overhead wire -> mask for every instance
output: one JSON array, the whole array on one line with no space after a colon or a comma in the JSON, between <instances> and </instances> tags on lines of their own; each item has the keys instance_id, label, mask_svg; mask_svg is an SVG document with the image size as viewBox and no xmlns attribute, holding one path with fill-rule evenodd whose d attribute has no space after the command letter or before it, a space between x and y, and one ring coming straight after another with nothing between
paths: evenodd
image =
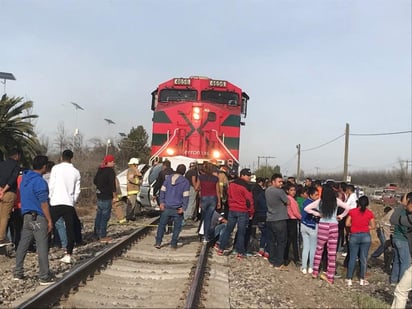
<instances>
[{"instance_id":1,"label":"overhead wire","mask_svg":"<svg viewBox=\"0 0 412 309\"><path fill-rule=\"evenodd\" d=\"M408 134L412 133L412 130L408 130L404 131L391 132L377 133L349 133L349 136L382 136L393 135ZM301 152L306 152L314 150L316 150L334 142L345 136L345 133L344 133L340 135L327 142L317 146L305 149L301 149Z\"/></svg>"},{"instance_id":2,"label":"overhead wire","mask_svg":"<svg viewBox=\"0 0 412 309\"><path fill-rule=\"evenodd\" d=\"M293 156L284 163L282 164L280 164L280 166L284 166L288 164L297 157L297 156L296 152Z\"/></svg>"},{"instance_id":3,"label":"overhead wire","mask_svg":"<svg viewBox=\"0 0 412 309\"><path fill-rule=\"evenodd\" d=\"M377 136L392 135L396 135L403 134L412 133L412 130L408 130L410 131L400 131L396 132L378 133L351 133L348 135L353 136Z\"/></svg>"},{"instance_id":4,"label":"overhead wire","mask_svg":"<svg viewBox=\"0 0 412 309\"><path fill-rule=\"evenodd\" d=\"M405 134L412 133L412 129L407 131L388 132L382 133L351 133L348 135L353 136L375 136L394 135ZM310 148L306 149L301 149L301 152L315 150L325 146L339 139L344 136L345 136L345 132L337 137L327 142L322 144L315 147Z\"/></svg>"},{"instance_id":5,"label":"overhead wire","mask_svg":"<svg viewBox=\"0 0 412 309\"><path fill-rule=\"evenodd\" d=\"M339 136L325 143L318 146L306 149L301 149L301 152L303 152L315 150L325 146L343 137L344 135L345 137L345 133L344 133Z\"/></svg>"}]
</instances>

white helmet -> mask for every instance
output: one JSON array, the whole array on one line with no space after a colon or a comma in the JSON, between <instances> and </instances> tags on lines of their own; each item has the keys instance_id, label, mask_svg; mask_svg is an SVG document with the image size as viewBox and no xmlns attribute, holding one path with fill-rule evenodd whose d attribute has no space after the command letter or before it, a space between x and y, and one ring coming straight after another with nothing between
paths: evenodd
<instances>
[{"instance_id":1,"label":"white helmet","mask_svg":"<svg viewBox=\"0 0 412 309\"><path fill-rule=\"evenodd\" d=\"M139 161L141 161L137 158L131 158L128 163L128 165L137 164L135 165L139 164Z\"/></svg>"}]
</instances>

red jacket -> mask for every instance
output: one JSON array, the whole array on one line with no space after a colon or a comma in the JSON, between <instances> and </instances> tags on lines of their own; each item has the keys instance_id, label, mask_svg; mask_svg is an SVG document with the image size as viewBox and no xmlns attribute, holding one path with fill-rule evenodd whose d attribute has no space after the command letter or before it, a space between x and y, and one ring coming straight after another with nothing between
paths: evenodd
<instances>
[{"instance_id":1,"label":"red jacket","mask_svg":"<svg viewBox=\"0 0 412 309\"><path fill-rule=\"evenodd\" d=\"M237 179L229 184L228 193L228 202L230 211L247 212L249 213L249 217L252 218L255 212L253 198L251 191L249 190L249 186L243 179Z\"/></svg>"}]
</instances>

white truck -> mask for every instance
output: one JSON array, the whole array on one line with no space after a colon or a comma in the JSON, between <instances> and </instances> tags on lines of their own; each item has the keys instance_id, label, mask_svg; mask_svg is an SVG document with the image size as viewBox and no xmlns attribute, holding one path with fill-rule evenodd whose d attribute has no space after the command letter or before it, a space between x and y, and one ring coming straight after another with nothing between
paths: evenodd
<instances>
[{"instance_id":1,"label":"white truck","mask_svg":"<svg viewBox=\"0 0 412 309\"><path fill-rule=\"evenodd\" d=\"M383 190L374 190L372 194L370 195L370 199L371 201L376 203L381 204L383 203L383 192L384 194Z\"/></svg>"},{"instance_id":2,"label":"white truck","mask_svg":"<svg viewBox=\"0 0 412 309\"><path fill-rule=\"evenodd\" d=\"M146 209L159 210L159 206L156 199L153 195L153 187L158 175L161 170L162 162L152 166L145 164L140 164L138 167L139 171L143 174L141 183L140 188L140 193L137 198L138 206L146 208ZM187 157L179 156L175 156L173 157L167 158L171 163L171 167L174 171L179 164L185 164L188 169L189 164L195 160ZM127 169L117 175L120 184L122 195L122 197L127 197Z\"/></svg>"}]
</instances>

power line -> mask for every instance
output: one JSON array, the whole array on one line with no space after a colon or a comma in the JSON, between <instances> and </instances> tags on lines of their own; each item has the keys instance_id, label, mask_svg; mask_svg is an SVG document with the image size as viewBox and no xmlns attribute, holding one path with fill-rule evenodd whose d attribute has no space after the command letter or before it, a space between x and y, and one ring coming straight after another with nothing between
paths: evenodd
<instances>
[{"instance_id":1,"label":"power line","mask_svg":"<svg viewBox=\"0 0 412 309\"><path fill-rule=\"evenodd\" d=\"M302 149L301 152L304 152L318 149L331 143L343 137L344 135L345 137L345 133L344 133L328 142L325 143L318 146L307 149Z\"/></svg>"},{"instance_id":2,"label":"power line","mask_svg":"<svg viewBox=\"0 0 412 309\"><path fill-rule=\"evenodd\" d=\"M293 160L297 157L297 156L296 152L292 157L285 162L281 164L280 165L280 166L284 166L289 164Z\"/></svg>"},{"instance_id":3,"label":"power line","mask_svg":"<svg viewBox=\"0 0 412 309\"><path fill-rule=\"evenodd\" d=\"M392 135L396 135L403 134L412 133L412 130L408 131L402 131L396 132L378 133L352 133L348 134L351 136L375 136Z\"/></svg>"},{"instance_id":4,"label":"power line","mask_svg":"<svg viewBox=\"0 0 412 309\"><path fill-rule=\"evenodd\" d=\"M389 132L383 133L351 133L348 135L353 136L377 136L392 135L407 134L412 133L412 129L408 131ZM302 149L301 151L303 152L315 150L325 146L339 139L345 135L346 134L343 134L333 139L332 140L318 146L306 149Z\"/></svg>"},{"instance_id":5,"label":"power line","mask_svg":"<svg viewBox=\"0 0 412 309\"><path fill-rule=\"evenodd\" d=\"M317 146L306 149L301 150L301 152L306 152L314 150L316 150L336 141L344 136L345 136L345 145L348 142L348 137L351 136L381 136L394 135L407 134L411 134L412 130L399 131L393 132L373 133L349 133L348 123L347 128L344 133L333 139L327 142ZM352 164L352 168L356 166ZM345 166L344 168L344 174L345 172ZM345 150L347 149L346 146L345 146Z\"/></svg>"},{"instance_id":6,"label":"power line","mask_svg":"<svg viewBox=\"0 0 412 309\"><path fill-rule=\"evenodd\" d=\"M349 135L347 136L378 136L391 135L408 134L412 133L412 130L402 131L393 132L375 133L351 133L350 134L348 130L346 132L327 142L317 146L306 149L301 149L301 152L306 152L319 149L338 140L347 134ZM295 154L292 158L282 165L282 166L287 164L288 163L296 157L296 155Z\"/></svg>"}]
</instances>

